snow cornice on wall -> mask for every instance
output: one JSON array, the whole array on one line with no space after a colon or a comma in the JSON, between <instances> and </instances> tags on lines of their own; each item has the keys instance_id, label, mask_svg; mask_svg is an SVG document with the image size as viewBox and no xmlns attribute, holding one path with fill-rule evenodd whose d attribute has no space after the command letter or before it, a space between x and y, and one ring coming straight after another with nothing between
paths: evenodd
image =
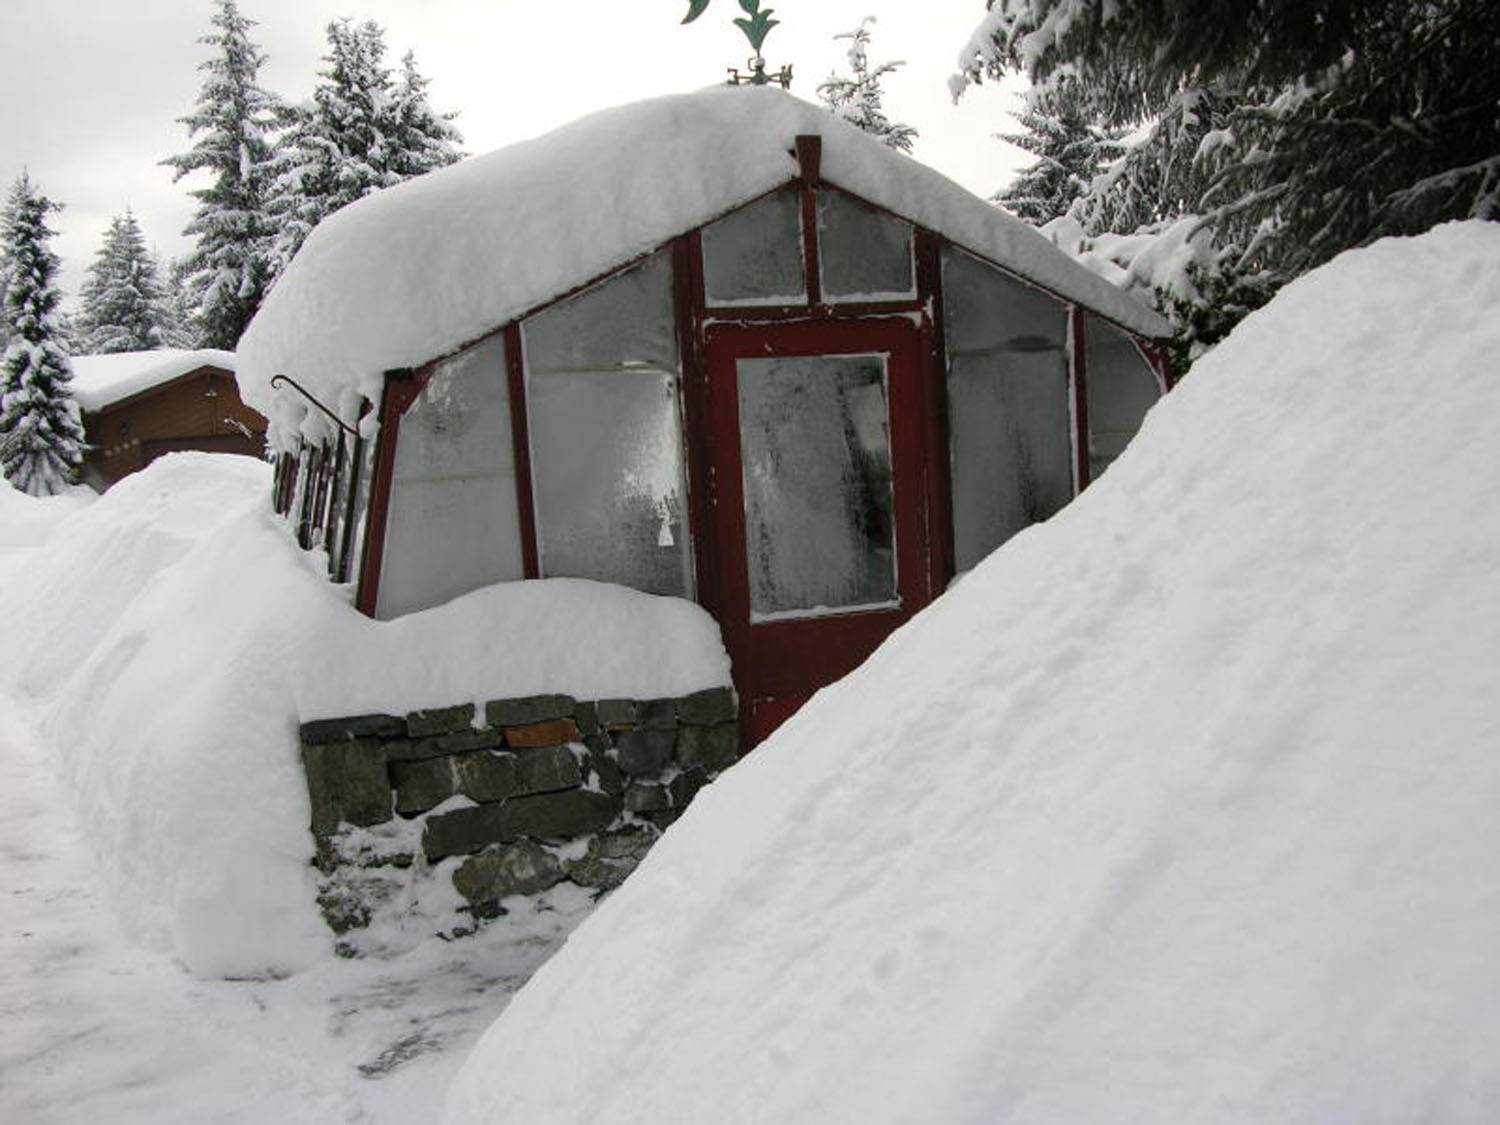
<instances>
[{"instance_id":1,"label":"snow cornice on wall","mask_svg":"<svg viewBox=\"0 0 1500 1125\"><path fill-rule=\"evenodd\" d=\"M822 177L1134 332L1162 336L1168 327L1154 312L1074 262L1028 225L820 108L779 90L717 87L604 110L549 133L388 188L337 212L317 227L266 299L239 345L239 378L243 399L272 418L272 440L294 440L298 426L324 424L290 396L279 414L269 383L278 372L291 376L352 423L361 397L378 402L385 370L422 365L798 176L794 138L811 133L822 137Z\"/></svg>"}]
</instances>

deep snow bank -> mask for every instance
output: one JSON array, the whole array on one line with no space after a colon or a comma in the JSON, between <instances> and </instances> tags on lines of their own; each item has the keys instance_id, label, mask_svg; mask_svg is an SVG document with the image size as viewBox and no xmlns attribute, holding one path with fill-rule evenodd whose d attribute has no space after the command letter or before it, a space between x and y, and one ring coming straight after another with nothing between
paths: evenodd
<instances>
[{"instance_id":1,"label":"deep snow bank","mask_svg":"<svg viewBox=\"0 0 1500 1125\"><path fill-rule=\"evenodd\" d=\"M628 883L525 988L476 1049L450 1093L448 1125L506 1122L1468 1122L1493 1121L1500 1103L1500 886L1494 864L1500 849L1500 528L1493 492L1500 456L1493 430L1500 413L1500 225L1474 223L1352 252L1291 286L1201 364L1150 417L1134 445L1082 499L1044 527L1020 535L698 799Z\"/></svg>"},{"instance_id":2,"label":"deep snow bank","mask_svg":"<svg viewBox=\"0 0 1500 1125\"><path fill-rule=\"evenodd\" d=\"M60 525L0 590L0 686L34 700L60 773L122 919L131 932L153 948L170 950L201 975L248 975L297 969L327 954L331 938L315 911L308 863L313 847L296 731L298 720L557 691L588 697L674 695L728 682L727 662L713 620L692 604L589 582L558 580L486 588L434 609L390 622L374 622L356 613L270 513L268 466L243 457L179 453L159 460Z\"/></svg>"}]
</instances>

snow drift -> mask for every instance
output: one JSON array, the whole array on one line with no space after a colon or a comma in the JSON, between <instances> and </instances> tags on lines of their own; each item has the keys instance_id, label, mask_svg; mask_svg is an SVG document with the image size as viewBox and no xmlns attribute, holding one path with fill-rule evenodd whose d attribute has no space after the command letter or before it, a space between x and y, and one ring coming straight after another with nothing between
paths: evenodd
<instances>
[{"instance_id":1,"label":"snow drift","mask_svg":"<svg viewBox=\"0 0 1500 1125\"><path fill-rule=\"evenodd\" d=\"M1009 543L700 797L631 879L528 984L475 1050L450 1093L447 1124L587 1122L1489 1122L1500 1108L1500 880L1500 694L1500 525L1493 496L1500 411L1500 224L1467 223L1350 253L1282 291L1155 409L1132 448L1073 507Z\"/></svg>"},{"instance_id":2,"label":"snow drift","mask_svg":"<svg viewBox=\"0 0 1500 1125\"><path fill-rule=\"evenodd\" d=\"M431 610L385 623L363 618L321 574L322 556L303 554L270 510L269 468L247 457L175 453L124 479L95 502L58 524L43 545L6 561L9 580L0 594L6 641L0 648L0 685L32 703L115 907L131 935L150 947L172 952L199 976L242 976L293 971L331 954L331 937L314 908L308 799L296 740L298 720L551 692L589 697L678 695L728 682L728 664L713 620L689 602L574 579L516 583L482 589Z\"/></svg>"}]
</instances>

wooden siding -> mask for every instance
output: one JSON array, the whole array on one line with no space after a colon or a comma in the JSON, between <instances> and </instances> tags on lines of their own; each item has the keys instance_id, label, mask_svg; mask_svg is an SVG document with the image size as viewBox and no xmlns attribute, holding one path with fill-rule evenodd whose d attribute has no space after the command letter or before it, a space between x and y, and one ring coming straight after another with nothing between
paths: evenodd
<instances>
[{"instance_id":1,"label":"wooden siding","mask_svg":"<svg viewBox=\"0 0 1500 1125\"><path fill-rule=\"evenodd\" d=\"M172 451L195 450L263 456L267 419L241 402L233 374L221 368L204 367L84 416L86 439L90 446L84 473L87 482L102 490L150 463L156 457Z\"/></svg>"}]
</instances>

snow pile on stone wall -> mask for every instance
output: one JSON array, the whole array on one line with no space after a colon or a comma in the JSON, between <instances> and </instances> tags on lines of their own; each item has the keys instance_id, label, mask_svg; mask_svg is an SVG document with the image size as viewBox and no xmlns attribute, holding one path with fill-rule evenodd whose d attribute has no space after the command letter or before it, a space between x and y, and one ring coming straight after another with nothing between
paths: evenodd
<instances>
[{"instance_id":1,"label":"snow pile on stone wall","mask_svg":"<svg viewBox=\"0 0 1500 1125\"><path fill-rule=\"evenodd\" d=\"M384 710L397 713L469 700L565 691L583 698L681 695L728 682L728 663L712 619L691 603L573 579L518 583L481 589L440 607L385 623L363 618L321 574L320 558L300 552L270 511L269 467L248 458L176 453L160 459L59 524L44 545L6 562L9 578L0 594L6 641L0 648L0 686L34 707L120 916L131 933L150 947L171 951L199 975L243 976L295 970L329 954L332 941L314 907L309 801L298 746L298 721Z\"/></svg>"},{"instance_id":2,"label":"snow pile on stone wall","mask_svg":"<svg viewBox=\"0 0 1500 1125\"><path fill-rule=\"evenodd\" d=\"M700 797L625 885L530 982L478 1046L451 1092L447 1122L1094 1122L1481 1122L1493 1119L1500 1082L1500 888L1494 862L1500 851L1500 519L1496 518L1500 404L1500 224L1467 223L1349 253L1287 288L1194 369L1100 482L1050 523L1020 534Z\"/></svg>"}]
</instances>

